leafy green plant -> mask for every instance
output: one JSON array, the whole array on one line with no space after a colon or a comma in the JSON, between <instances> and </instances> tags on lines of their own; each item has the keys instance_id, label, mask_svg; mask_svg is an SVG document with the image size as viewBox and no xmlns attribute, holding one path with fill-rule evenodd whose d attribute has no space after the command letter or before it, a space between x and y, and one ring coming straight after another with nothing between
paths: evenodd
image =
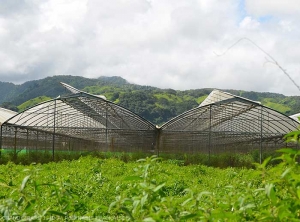
<instances>
[{"instance_id":1,"label":"leafy green plant","mask_svg":"<svg viewBox=\"0 0 300 222\"><path fill-rule=\"evenodd\" d=\"M18 165L11 162L0 166L0 221L66 221L79 220L122 221L300 221L300 171L298 161L300 153L297 149L282 149L278 151L279 156L266 158L262 164L255 164L255 168L219 168L196 164L185 165L183 160L165 159L153 156L134 161L130 155L122 161L122 154L118 155L111 153L108 159L89 156L83 156L76 160L65 160L58 163L52 162L45 164L32 164L28 166ZM278 164L273 164L274 160ZM231 161L239 161L235 159Z\"/></svg>"}]
</instances>

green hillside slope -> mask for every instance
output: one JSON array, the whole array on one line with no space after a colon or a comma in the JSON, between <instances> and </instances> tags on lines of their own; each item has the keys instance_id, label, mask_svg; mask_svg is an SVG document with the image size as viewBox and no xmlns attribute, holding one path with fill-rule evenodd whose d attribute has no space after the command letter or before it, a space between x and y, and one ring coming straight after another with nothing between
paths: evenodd
<instances>
[{"instance_id":1,"label":"green hillside slope","mask_svg":"<svg viewBox=\"0 0 300 222\"><path fill-rule=\"evenodd\" d=\"M34 106L35 105L40 103L51 99L50 97L44 96L40 96L38 97L37 97L33 99L31 99L25 102L18 106L17 107L20 112L26 109Z\"/></svg>"},{"instance_id":2,"label":"green hillside slope","mask_svg":"<svg viewBox=\"0 0 300 222\"><path fill-rule=\"evenodd\" d=\"M42 101L69 93L66 89L59 84L59 82L64 82L86 92L97 95L105 95L107 99L120 105L138 114L148 120L156 124L161 124L182 113L197 106L205 99L212 89L196 89L183 91L170 89L160 89L155 87L138 85L129 83L124 79L120 77L101 77L96 79L92 79L76 76L54 76L39 80L30 81L20 85L15 85L11 83L6 83L0 82L0 104L4 107L10 107L17 106L18 110L21 111ZM251 92L239 90L223 90L230 93L253 100L258 101L267 106L287 115L291 115L300 112L300 96L285 96L281 94L273 93L267 93Z\"/></svg>"}]
</instances>

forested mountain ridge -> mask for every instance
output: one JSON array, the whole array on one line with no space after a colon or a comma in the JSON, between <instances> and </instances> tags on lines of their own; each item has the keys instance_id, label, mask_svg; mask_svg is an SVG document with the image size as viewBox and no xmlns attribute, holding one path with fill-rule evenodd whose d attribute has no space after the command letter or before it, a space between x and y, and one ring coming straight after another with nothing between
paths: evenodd
<instances>
[{"instance_id":1,"label":"forested mountain ridge","mask_svg":"<svg viewBox=\"0 0 300 222\"><path fill-rule=\"evenodd\" d=\"M28 100L40 96L47 96L53 98L66 93L65 88L61 86L60 82L64 82L76 88L81 89L87 86L109 84L120 85L128 84L126 80L125 80L120 77L101 77L97 79L92 79L76 76L56 76L52 77L48 77L40 80L35 80L26 82L20 85L15 85L12 83L0 82L0 104L4 102L10 102L15 105L19 105Z\"/></svg>"},{"instance_id":2,"label":"forested mountain ridge","mask_svg":"<svg viewBox=\"0 0 300 222\"><path fill-rule=\"evenodd\" d=\"M21 111L42 101L69 93L66 89L59 84L59 82L64 82L74 87L86 92L97 95L105 95L107 99L120 105L138 114L148 120L156 124L160 124L190 109L198 106L207 96L213 89L195 89L182 91L170 89L162 89L154 87L131 84L121 77L100 77L97 79L92 79L76 76L56 76L49 77L39 80L30 81L20 85L16 85L11 83L0 82L0 106ZM252 100L259 101L263 104L287 115L291 115L300 112L300 96L285 96L281 94L271 93L250 92L239 90L223 90L236 95L241 96Z\"/></svg>"}]
</instances>

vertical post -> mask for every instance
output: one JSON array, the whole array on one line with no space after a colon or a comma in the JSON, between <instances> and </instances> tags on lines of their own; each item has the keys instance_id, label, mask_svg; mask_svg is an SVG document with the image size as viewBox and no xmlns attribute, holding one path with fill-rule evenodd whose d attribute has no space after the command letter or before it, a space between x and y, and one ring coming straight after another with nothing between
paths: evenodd
<instances>
[{"instance_id":1,"label":"vertical post","mask_svg":"<svg viewBox=\"0 0 300 222\"><path fill-rule=\"evenodd\" d=\"M54 108L54 112L53 119L54 117L53 124L53 131L52 146L52 158L54 162L55 143L55 139L56 127L56 98L55 100Z\"/></svg>"},{"instance_id":2,"label":"vertical post","mask_svg":"<svg viewBox=\"0 0 300 222\"><path fill-rule=\"evenodd\" d=\"M108 151L109 150L108 145L108 130L107 129L108 121L107 117L108 119L107 110L107 100L106 102L105 111L106 109L105 118L105 131L106 145L106 151Z\"/></svg>"},{"instance_id":3,"label":"vertical post","mask_svg":"<svg viewBox=\"0 0 300 222\"><path fill-rule=\"evenodd\" d=\"M15 135L14 136L14 155L16 158L17 150L16 152L17 148L17 129L15 126L14 131Z\"/></svg>"},{"instance_id":4,"label":"vertical post","mask_svg":"<svg viewBox=\"0 0 300 222\"><path fill-rule=\"evenodd\" d=\"M47 147L47 133L45 133L45 140L44 149L44 153L46 153Z\"/></svg>"},{"instance_id":5,"label":"vertical post","mask_svg":"<svg viewBox=\"0 0 300 222\"><path fill-rule=\"evenodd\" d=\"M39 131L37 131L37 137L36 148L36 152L38 151L38 147L39 143L38 145L39 141Z\"/></svg>"},{"instance_id":6,"label":"vertical post","mask_svg":"<svg viewBox=\"0 0 300 222\"><path fill-rule=\"evenodd\" d=\"M297 137L296 146L296 148L299 152L299 134ZM297 160L299 164L300 162L300 157L299 154L297 159L299 160Z\"/></svg>"},{"instance_id":7,"label":"vertical post","mask_svg":"<svg viewBox=\"0 0 300 222\"><path fill-rule=\"evenodd\" d=\"M209 117L209 162L210 164L211 149L211 129L212 115L212 105L209 105L210 112Z\"/></svg>"},{"instance_id":8,"label":"vertical post","mask_svg":"<svg viewBox=\"0 0 300 222\"><path fill-rule=\"evenodd\" d=\"M28 149L29 145L29 141L28 134L28 129L26 129L26 152L29 153L29 147Z\"/></svg>"},{"instance_id":9,"label":"vertical post","mask_svg":"<svg viewBox=\"0 0 300 222\"><path fill-rule=\"evenodd\" d=\"M297 149L299 153L299 147L300 137L298 134L297 141ZM298 155L298 165L300 162L300 155Z\"/></svg>"},{"instance_id":10,"label":"vertical post","mask_svg":"<svg viewBox=\"0 0 300 222\"><path fill-rule=\"evenodd\" d=\"M0 132L0 157L1 159L2 151L2 125L1 123Z\"/></svg>"},{"instance_id":11,"label":"vertical post","mask_svg":"<svg viewBox=\"0 0 300 222\"><path fill-rule=\"evenodd\" d=\"M156 141L155 141L157 156L159 157L160 144L161 132L161 128L157 127L156 128L155 132L156 130Z\"/></svg>"},{"instance_id":12,"label":"vertical post","mask_svg":"<svg viewBox=\"0 0 300 222\"><path fill-rule=\"evenodd\" d=\"M260 106L261 110L260 108L261 113L259 114L261 114L260 117L260 165L262 162L262 151L263 135L263 111L262 106Z\"/></svg>"}]
</instances>

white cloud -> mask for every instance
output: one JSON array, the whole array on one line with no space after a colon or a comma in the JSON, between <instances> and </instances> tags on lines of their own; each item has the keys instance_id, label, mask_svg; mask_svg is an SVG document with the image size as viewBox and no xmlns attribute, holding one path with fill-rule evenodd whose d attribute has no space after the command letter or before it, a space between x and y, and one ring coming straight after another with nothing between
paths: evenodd
<instances>
[{"instance_id":1,"label":"white cloud","mask_svg":"<svg viewBox=\"0 0 300 222\"><path fill-rule=\"evenodd\" d=\"M299 0L245 0L247 9L248 12L254 15L259 16L272 15L277 16L294 15L298 15L300 12L300 7Z\"/></svg>"},{"instance_id":2,"label":"white cloud","mask_svg":"<svg viewBox=\"0 0 300 222\"><path fill-rule=\"evenodd\" d=\"M241 28L250 29L255 29L259 27L260 23L251 17L250 16L246 16L240 23L241 24L239 24Z\"/></svg>"},{"instance_id":3,"label":"white cloud","mask_svg":"<svg viewBox=\"0 0 300 222\"><path fill-rule=\"evenodd\" d=\"M46 2L40 6L40 11L41 9L40 16L41 18L40 31L43 32L53 29L60 29L71 32L75 32L74 28L78 27L83 19L86 13L87 9L87 0L76 0L68 1L52 0L47 2Z\"/></svg>"},{"instance_id":4,"label":"white cloud","mask_svg":"<svg viewBox=\"0 0 300 222\"><path fill-rule=\"evenodd\" d=\"M221 53L240 38L248 37L277 59L280 64L289 71L292 77L296 78L299 72L299 59L298 41L300 34L298 29L299 17L295 11L297 7L283 6L268 6L269 1L246 1L244 10L238 1L232 0L127 0L52 0L44 1L32 0L20 1L12 0L0 7L0 34L0 81L10 81L19 82L54 75L67 74L94 77L119 75L134 83L168 88L183 89L208 87L280 92L286 94L300 94L297 90L280 70L274 65L264 65L266 55L249 42L241 41L220 58L213 53ZM266 15L269 19L264 19Z\"/></svg>"}]
</instances>

